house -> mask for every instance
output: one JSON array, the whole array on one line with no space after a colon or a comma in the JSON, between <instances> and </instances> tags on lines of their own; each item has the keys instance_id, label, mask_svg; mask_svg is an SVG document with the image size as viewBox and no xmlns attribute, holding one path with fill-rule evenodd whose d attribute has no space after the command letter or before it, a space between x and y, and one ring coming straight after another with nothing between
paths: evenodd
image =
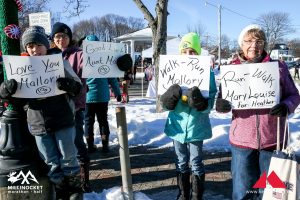
<instances>
[{"instance_id":1,"label":"house","mask_svg":"<svg viewBox=\"0 0 300 200\"><path fill-rule=\"evenodd\" d=\"M140 56L142 51L152 46L152 32L151 28L146 28L135 32L123 35L113 39L117 42L125 43L126 45L126 52L130 54L134 62L139 56ZM167 39L175 38L175 36L169 36L168 34Z\"/></svg>"}]
</instances>

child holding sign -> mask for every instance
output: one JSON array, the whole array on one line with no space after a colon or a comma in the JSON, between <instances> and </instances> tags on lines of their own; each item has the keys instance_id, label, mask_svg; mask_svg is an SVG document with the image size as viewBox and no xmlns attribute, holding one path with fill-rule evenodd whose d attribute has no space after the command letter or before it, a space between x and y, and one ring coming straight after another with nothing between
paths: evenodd
<instances>
[{"instance_id":1,"label":"child holding sign","mask_svg":"<svg viewBox=\"0 0 300 200\"><path fill-rule=\"evenodd\" d=\"M258 181L262 173L267 172L272 154L276 147L277 118L281 116L280 131L281 136L280 139L281 145L283 141L284 126L287 115L293 112L299 104L300 100L299 93L291 77L286 64L282 61L277 61L279 66L280 90L280 103L271 108L257 109L245 109L241 110L237 109L232 109L232 122L229 135L232 155L231 168L233 184L232 200L249 199L262 198L262 193L253 188L254 184ZM246 27L241 31L238 42L242 50L236 59L232 61L232 64L263 63L272 62L272 60L265 50L266 38L265 33L262 28L258 25L253 24ZM230 102L222 98L221 89L216 102L216 110L223 113L230 112L232 108Z\"/></svg>"},{"instance_id":2,"label":"child holding sign","mask_svg":"<svg viewBox=\"0 0 300 200\"><path fill-rule=\"evenodd\" d=\"M186 95L182 96L182 90L180 86L176 84L172 85L161 97L161 101L163 108L170 111L166 123L164 132L173 140L176 156L176 161L177 181L179 192L177 199L190 199L190 193L191 195L191 199L202 199L204 188L205 175L202 152L203 140L211 138L212 134L211 126L209 118L209 114L214 104L214 98L217 91L213 72L211 69L210 74L209 99L203 97L199 88L195 86L189 89ZM198 34L194 33L190 33L182 37L179 49L181 55L199 55L201 52L200 40ZM192 183L190 183L190 172L192 175ZM189 161L191 165L191 172L189 168Z\"/></svg>"},{"instance_id":3,"label":"child holding sign","mask_svg":"<svg viewBox=\"0 0 300 200\"><path fill-rule=\"evenodd\" d=\"M57 87L61 90L65 91L66 93L59 95L45 98L33 99L27 99L28 103L27 120L30 133L34 136L41 156L49 168L48 176L51 182L55 185L57 195L57 198L67 198L81 195L80 180L78 177L80 169L76 156L77 150L73 142L75 138L74 115L74 101L71 99L79 93L82 87L80 80L73 71L69 63L65 61L64 63L65 78L58 78L56 81ZM33 26L28 28L27 28L22 37L22 43L24 48L30 56L40 56L47 55L47 51L49 48L49 43L43 27L37 26ZM13 79L4 81L4 82L0 87L0 94L1 98L9 98L17 91L18 83Z\"/></svg>"}]
</instances>

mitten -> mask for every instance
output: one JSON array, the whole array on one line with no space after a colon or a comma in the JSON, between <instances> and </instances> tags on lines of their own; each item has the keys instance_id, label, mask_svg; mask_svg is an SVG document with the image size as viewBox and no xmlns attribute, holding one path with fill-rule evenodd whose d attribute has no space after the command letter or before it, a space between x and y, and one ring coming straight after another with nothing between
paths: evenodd
<instances>
[{"instance_id":1,"label":"mitten","mask_svg":"<svg viewBox=\"0 0 300 200\"><path fill-rule=\"evenodd\" d=\"M16 92L18 85L17 81L15 79L11 79L9 80L5 80L5 81L1 83L0 88L0 97L4 99L11 97Z\"/></svg>"},{"instance_id":2,"label":"mitten","mask_svg":"<svg viewBox=\"0 0 300 200\"><path fill-rule=\"evenodd\" d=\"M118 68L122 71L127 71L131 69L133 65L133 62L131 56L128 54L124 54L126 55L120 56L117 60L117 64Z\"/></svg>"},{"instance_id":3,"label":"mitten","mask_svg":"<svg viewBox=\"0 0 300 200\"><path fill-rule=\"evenodd\" d=\"M283 117L287 115L288 113L288 107L287 105L283 103L280 103L272 107L269 113L271 115Z\"/></svg>"},{"instance_id":4,"label":"mitten","mask_svg":"<svg viewBox=\"0 0 300 200\"><path fill-rule=\"evenodd\" d=\"M221 98L217 98L216 103L216 110L217 112L226 113L231 111L232 107L231 108L231 103L227 100Z\"/></svg>"},{"instance_id":5,"label":"mitten","mask_svg":"<svg viewBox=\"0 0 300 200\"><path fill-rule=\"evenodd\" d=\"M201 93L200 89L197 87L195 86L189 89L188 88L187 97L188 97L187 101L189 106L196 109L197 111L201 111L205 110L208 106L208 99L204 98Z\"/></svg>"},{"instance_id":6,"label":"mitten","mask_svg":"<svg viewBox=\"0 0 300 200\"><path fill-rule=\"evenodd\" d=\"M61 77L57 79L56 82L58 89L65 91L72 96L74 96L78 95L82 87L82 86L78 81L77 83L74 79L68 78L63 78Z\"/></svg>"},{"instance_id":7,"label":"mitten","mask_svg":"<svg viewBox=\"0 0 300 200\"><path fill-rule=\"evenodd\" d=\"M174 110L178 102L181 97L182 93L181 87L177 84L174 84L170 87L169 87L167 91L161 96L160 100L162 104L162 106L168 110Z\"/></svg>"},{"instance_id":8,"label":"mitten","mask_svg":"<svg viewBox=\"0 0 300 200\"><path fill-rule=\"evenodd\" d=\"M62 52L59 48L52 48L47 50L47 55L51 55L63 53Z\"/></svg>"},{"instance_id":9,"label":"mitten","mask_svg":"<svg viewBox=\"0 0 300 200\"><path fill-rule=\"evenodd\" d=\"M117 102L121 102L122 98L122 97L123 96L119 95L116 97L117 101Z\"/></svg>"}]
</instances>

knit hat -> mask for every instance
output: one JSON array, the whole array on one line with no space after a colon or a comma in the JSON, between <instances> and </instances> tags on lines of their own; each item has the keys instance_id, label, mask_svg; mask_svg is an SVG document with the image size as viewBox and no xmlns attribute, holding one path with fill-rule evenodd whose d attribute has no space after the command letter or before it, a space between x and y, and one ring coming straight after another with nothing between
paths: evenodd
<instances>
[{"instance_id":1,"label":"knit hat","mask_svg":"<svg viewBox=\"0 0 300 200\"><path fill-rule=\"evenodd\" d=\"M85 39L88 41L99 41L98 37L95 35L87 35Z\"/></svg>"},{"instance_id":2,"label":"knit hat","mask_svg":"<svg viewBox=\"0 0 300 200\"><path fill-rule=\"evenodd\" d=\"M58 22L54 24L52 28L52 31L50 36L52 40L53 40L56 33L63 33L67 34L70 39L71 42L72 38L72 32L70 28L70 27L63 23L59 22Z\"/></svg>"},{"instance_id":3,"label":"knit hat","mask_svg":"<svg viewBox=\"0 0 300 200\"><path fill-rule=\"evenodd\" d=\"M189 33L183 36L180 43L179 48L179 50L180 54L182 50L187 48L191 48L195 50L198 54L199 55L201 54L201 50L200 37L197 33L192 32L190 33Z\"/></svg>"},{"instance_id":4,"label":"knit hat","mask_svg":"<svg viewBox=\"0 0 300 200\"><path fill-rule=\"evenodd\" d=\"M27 44L32 43L36 43L43 44L48 50L50 47L49 42L45 33L45 29L43 27L39 26L32 26L28 28L27 28L23 34L22 37L22 44L25 50L27 45Z\"/></svg>"},{"instance_id":5,"label":"knit hat","mask_svg":"<svg viewBox=\"0 0 300 200\"><path fill-rule=\"evenodd\" d=\"M254 29L263 30L262 27L256 24L252 24L247 26L241 31L241 32L238 39L239 46L242 47L242 42L245 35L248 31Z\"/></svg>"}]
</instances>

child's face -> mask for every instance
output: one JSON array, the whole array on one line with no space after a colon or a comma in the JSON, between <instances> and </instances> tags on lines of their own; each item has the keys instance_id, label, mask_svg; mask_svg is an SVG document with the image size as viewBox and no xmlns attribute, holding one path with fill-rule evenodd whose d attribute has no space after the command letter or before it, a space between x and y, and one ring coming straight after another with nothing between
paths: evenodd
<instances>
[{"instance_id":1,"label":"child's face","mask_svg":"<svg viewBox=\"0 0 300 200\"><path fill-rule=\"evenodd\" d=\"M54 36L54 40L53 40L55 44L59 49L63 50L67 48L68 48L69 42L70 44L70 39L68 35L64 33L56 33Z\"/></svg>"},{"instance_id":2,"label":"child's face","mask_svg":"<svg viewBox=\"0 0 300 200\"><path fill-rule=\"evenodd\" d=\"M192 48L185 48L187 49L182 49L181 54L182 55L198 55L196 51Z\"/></svg>"},{"instance_id":3,"label":"child's face","mask_svg":"<svg viewBox=\"0 0 300 200\"><path fill-rule=\"evenodd\" d=\"M34 43L30 43L26 45L26 50L30 56L38 56L47 55L47 50L46 46L42 45L44 44Z\"/></svg>"}]
</instances>

